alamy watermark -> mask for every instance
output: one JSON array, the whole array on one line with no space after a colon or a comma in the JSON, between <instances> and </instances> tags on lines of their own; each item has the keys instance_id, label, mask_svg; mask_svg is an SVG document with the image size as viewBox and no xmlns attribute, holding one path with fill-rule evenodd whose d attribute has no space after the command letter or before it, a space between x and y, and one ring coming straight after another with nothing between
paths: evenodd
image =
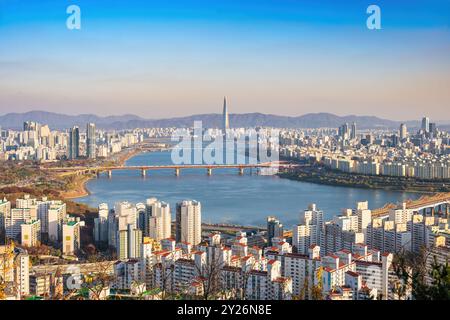
<instances>
[{"instance_id":1,"label":"alamy watermark","mask_svg":"<svg viewBox=\"0 0 450 320\"><path fill-rule=\"evenodd\" d=\"M369 30L381 30L381 9L378 5L372 4L367 7L366 14L369 15L366 21L366 25ZM81 10L79 6L72 4L67 7L66 12L69 15L66 20L66 27L70 30L81 30Z\"/></svg>"},{"instance_id":2,"label":"alamy watermark","mask_svg":"<svg viewBox=\"0 0 450 320\"><path fill-rule=\"evenodd\" d=\"M366 25L369 30L380 30L381 28L381 10L379 6L377 5L370 5L367 9L366 13L371 15L367 18Z\"/></svg>"},{"instance_id":3,"label":"alamy watermark","mask_svg":"<svg viewBox=\"0 0 450 320\"><path fill-rule=\"evenodd\" d=\"M279 153L279 129L241 129L220 131L209 129L205 130L201 121L195 121L193 128L176 129L171 136L171 142L177 142L171 153L171 157L173 165L247 165L270 164L272 171L278 171Z\"/></svg>"},{"instance_id":4,"label":"alamy watermark","mask_svg":"<svg viewBox=\"0 0 450 320\"><path fill-rule=\"evenodd\" d=\"M77 5L71 5L67 7L66 12L69 16L66 21L66 27L70 30L80 30L81 28L81 10L79 6Z\"/></svg>"},{"instance_id":5,"label":"alamy watermark","mask_svg":"<svg viewBox=\"0 0 450 320\"><path fill-rule=\"evenodd\" d=\"M78 290L81 288L82 282L81 270L79 266L75 265L70 265L67 269L67 274L71 274L67 277L66 282L66 287L70 290Z\"/></svg>"}]
</instances>

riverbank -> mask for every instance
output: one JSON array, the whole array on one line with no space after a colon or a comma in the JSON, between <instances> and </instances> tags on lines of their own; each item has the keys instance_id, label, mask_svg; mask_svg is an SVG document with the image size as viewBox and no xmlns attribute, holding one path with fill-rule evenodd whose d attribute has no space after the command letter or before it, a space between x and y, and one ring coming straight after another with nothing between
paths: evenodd
<instances>
[{"instance_id":1,"label":"riverbank","mask_svg":"<svg viewBox=\"0 0 450 320\"><path fill-rule=\"evenodd\" d=\"M293 172L283 173L278 174L280 178L326 185L348 187L366 189L374 189L414 193L429 194L444 192L450 192L450 182L446 181L432 181L422 180L406 177L371 176L343 172L334 170L330 170L321 166L310 166L306 165Z\"/></svg>"},{"instance_id":2,"label":"riverbank","mask_svg":"<svg viewBox=\"0 0 450 320\"><path fill-rule=\"evenodd\" d=\"M74 175L64 177L64 179L69 179L67 186L67 190L63 191L60 191L60 197L66 200L72 200L90 195L90 193L86 185L91 179L96 178L96 175L92 174L78 176ZM134 148L131 150L127 150L127 151L117 155L110 159L105 159L105 164L112 164L121 166L125 165L126 161L139 154L143 151L139 148Z\"/></svg>"},{"instance_id":3,"label":"riverbank","mask_svg":"<svg viewBox=\"0 0 450 320\"><path fill-rule=\"evenodd\" d=\"M60 195L63 199L67 200L67 199L71 200L79 198L86 196L88 196L90 193L86 186L87 182L94 177L92 176L85 175L83 176L73 176L74 178L73 182L71 182L70 186L67 191L61 191Z\"/></svg>"}]
</instances>

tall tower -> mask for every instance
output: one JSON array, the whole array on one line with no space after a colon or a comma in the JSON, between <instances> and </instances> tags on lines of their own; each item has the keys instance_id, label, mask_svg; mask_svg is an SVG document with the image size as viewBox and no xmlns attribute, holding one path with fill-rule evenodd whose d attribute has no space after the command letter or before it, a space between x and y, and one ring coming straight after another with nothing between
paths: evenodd
<instances>
[{"instance_id":1,"label":"tall tower","mask_svg":"<svg viewBox=\"0 0 450 320\"><path fill-rule=\"evenodd\" d=\"M87 124L86 133L86 156L91 159L94 159L96 156L96 131L95 124L93 123L89 123Z\"/></svg>"},{"instance_id":2,"label":"tall tower","mask_svg":"<svg viewBox=\"0 0 450 320\"><path fill-rule=\"evenodd\" d=\"M400 126L400 139L402 140L406 139L407 135L407 128L405 124L403 122Z\"/></svg>"},{"instance_id":3,"label":"tall tower","mask_svg":"<svg viewBox=\"0 0 450 320\"><path fill-rule=\"evenodd\" d=\"M355 139L356 137L357 131L356 127L356 123L354 121L351 128L350 136L351 134L351 139Z\"/></svg>"},{"instance_id":4,"label":"tall tower","mask_svg":"<svg viewBox=\"0 0 450 320\"><path fill-rule=\"evenodd\" d=\"M426 133L428 133L430 130L429 131L430 119L427 117L423 117L422 122L422 130Z\"/></svg>"},{"instance_id":5,"label":"tall tower","mask_svg":"<svg viewBox=\"0 0 450 320\"><path fill-rule=\"evenodd\" d=\"M228 113L226 97L224 97L223 114L223 127L224 133L228 128L229 130L229 117Z\"/></svg>"},{"instance_id":6,"label":"tall tower","mask_svg":"<svg viewBox=\"0 0 450 320\"><path fill-rule=\"evenodd\" d=\"M77 127L73 127L69 132L69 151L68 155L70 160L71 160L79 158L79 137L80 139L79 132L79 128Z\"/></svg>"}]
</instances>

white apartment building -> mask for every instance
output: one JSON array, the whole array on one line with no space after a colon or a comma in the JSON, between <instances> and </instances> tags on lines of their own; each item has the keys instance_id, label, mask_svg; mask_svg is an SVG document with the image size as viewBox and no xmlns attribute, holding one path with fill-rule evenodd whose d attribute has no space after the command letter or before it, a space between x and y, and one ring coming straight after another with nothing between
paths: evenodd
<instances>
[{"instance_id":1,"label":"white apartment building","mask_svg":"<svg viewBox=\"0 0 450 320\"><path fill-rule=\"evenodd\" d=\"M251 270L249 273L248 281L246 289L246 298L249 300L290 300L292 297L292 280L289 278L281 276L281 262L274 260L269 260L267 267L267 271Z\"/></svg>"},{"instance_id":2,"label":"white apartment building","mask_svg":"<svg viewBox=\"0 0 450 320\"><path fill-rule=\"evenodd\" d=\"M128 202L118 202L120 203L116 203L114 208L115 210L115 215L118 221L118 230L121 231L126 230L128 229L128 225L132 225L134 227L132 228L137 228L137 213L136 206Z\"/></svg>"},{"instance_id":3,"label":"white apartment building","mask_svg":"<svg viewBox=\"0 0 450 320\"><path fill-rule=\"evenodd\" d=\"M411 232L412 251L419 253L422 247L426 247L428 243L427 230L428 227L434 225L434 217L427 217L419 214L414 214L411 221L411 229L410 227Z\"/></svg>"},{"instance_id":4,"label":"white apartment building","mask_svg":"<svg viewBox=\"0 0 450 320\"><path fill-rule=\"evenodd\" d=\"M81 240L81 229L80 231L81 226L84 226L84 221L81 221L77 220L68 221L63 224L62 231L62 237L63 239L62 244L62 248L63 254L68 255L72 255L80 248Z\"/></svg>"},{"instance_id":5,"label":"white apartment building","mask_svg":"<svg viewBox=\"0 0 450 320\"><path fill-rule=\"evenodd\" d=\"M132 290L133 284L138 283L144 283L143 273L142 270L142 266L139 260L135 259L131 259L129 260L121 261L117 261L114 265L114 273L115 279L112 287L116 289L123 290Z\"/></svg>"},{"instance_id":6,"label":"white apartment building","mask_svg":"<svg viewBox=\"0 0 450 320\"><path fill-rule=\"evenodd\" d=\"M25 296L29 295L30 290L29 281L29 273L30 263L29 256L27 252L19 249L19 251L15 258L15 275L17 287L18 298L20 299Z\"/></svg>"},{"instance_id":7,"label":"white apartment building","mask_svg":"<svg viewBox=\"0 0 450 320\"><path fill-rule=\"evenodd\" d=\"M10 210L10 215L5 218L5 233L7 238L11 239L20 240L21 225L31 220L36 219L36 216L31 209L22 209L16 208Z\"/></svg>"},{"instance_id":8,"label":"white apartment building","mask_svg":"<svg viewBox=\"0 0 450 320\"><path fill-rule=\"evenodd\" d=\"M348 271L356 272L356 265L352 260L352 256L350 252L344 251L338 251L337 253L325 256L321 260L323 270L322 271L322 289L325 294L331 291L336 287L340 287L345 286L345 273Z\"/></svg>"},{"instance_id":9,"label":"white apartment building","mask_svg":"<svg viewBox=\"0 0 450 320\"><path fill-rule=\"evenodd\" d=\"M325 230L325 226L323 218L323 211L317 210L316 204L310 204L307 211L306 209L300 216L300 224L293 227L293 237L292 241L294 249L297 253L303 254L307 254L310 246L315 245L322 246L322 248L324 244Z\"/></svg>"},{"instance_id":10,"label":"white apartment building","mask_svg":"<svg viewBox=\"0 0 450 320\"><path fill-rule=\"evenodd\" d=\"M284 277L288 277L292 279L292 294L297 297L300 297L307 300L311 295L311 287L316 284L316 275L317 269L321 266L320 253L320 247L316 245L312 245L309 249L308 255L296 253L288 253L280 254L279 252L273 251L266 252L266 257L269 259L280 261L281 265L282 274Z\"/></svg>"},{"instance_id":11,"label":"white apartment building","mask_svg":"<svg viewBox=\"0 0 450 320\"><path fill-rule=\"evenodd\" d=\"M144 230L147 230L148 236L158 241L162 239L169 238L171 235L171 216L170 207L167 203L159 201L155 198L151 198L146 200L146 219L148 219L148 223L145 223L145 227Z\"/></svg>"},{"instance_id":12,"label":"white apartment building","mask_svg":"<svg viewBox=\"0 0 450 320\"><path fill-rule=\"evenodd\" d=\"M370 224L372 220L372 215L371 211L368 206L368 202L366 201L364 202L358 202L357 205L356 210L356 214L358 218L358 232L362 233L364 237L364 241L366 240L368 235L367 232L368 227Z\"/></svg>"},{"instance_id":13,"label":"white apartment building","mask_svg":"<svg viewBox=\"0 0 450 320\"><path fill-rule=\"evenodd\" d=\"M191 288L194 282L200 282L197 278L201 277L208 278L209 276L213 277L213 275L209 275L206 265L207 265L207 256L206 252L198 251L194 251L190 259L184 258L179 259L175 261L174 266L174 270L172 274L173 278L174 290L178 292L189 292L190 286Z\"/></svg>"},{"instance_id":14,"label":"white apartment building","mask_svg":"<svg viewBox=\"0 0 450 320\"><path fill-rule=\"evenodd\" d=\"M102 243L107 243L108 241L108 230L109 232L108 223L109 209L107 203L103 203L99 205L98 210L98 218L94 218L94 241L97 243L104 242Z\"/></svg>"},{"instance_id":15,"label":"white apartment building","mask_svg":"<svg viewBox=\"0 0 450 320\"><path fill-rule=\"evenodd\" d=\"M40 243L41 239L41 229L40 220L31 220L21 225L21 244L24 246L28 247L32 247L36 246Z\"/></svg>"},{"instance_id":16,"label":"white apartment building","mask_svg":"<svg viewBox=\"0 0 450 320\"><path fill-rule=\"evenodd\" d=\"M450 262L450 248L446 241L445 237L440 236L435 239L433 246L430 249L429 253L427 256L426 264L428 270L432 270L433 263L439 263L437 264L445 265ZM432 279L428 273L426 279L427 283L430 284L432 283Z\"/></svg>"},{"instance_id":17,"label":"white apartment building","mask_svg":"<svg viewBox=\"0 0 450 320\"><path fill-rule=\"evenodd\" d=\"M62 241L62 227L63 223L66 218L66 204L61 202L54 202L56 203L51 203L47 211L48 215L47 220L46 218L48 229L48 239L53 242L58 242ZM42 223L43 220L40 219ZM41 228L42 231L42 224Z\"/></svg>"},{"instance_id":18,"label":"white apartment building","mask_svg":"<svg viewBox=\"0 0 450 320\"><path fill-rule=\"evenodd\" d=\"M177 204L176 221L176 236L177 242L187 242L193 245L198 245L201 241L201 206L200 202L196 201L189 201L185 200Z\"/></svg>"},{"instance_id":19,"label":"white apartment building","mask_svg":"<svg viewBox=\"0 0 450 320\"><path fill-rule=\"evenodd\" d=\"M392 265L393 255L392 253L386 253L381 255L381 261L371 261L355 260L356 268L356 272L362 276L362 280L365 282L368 287L376 289L378 293L382 299L387 300L389 296L389 291L390 287L389 282L389 271Z\"/></svg>"},{"instance_id":20,"label":"white apartment building","mask_svg":"<svg viewBox=\"0 0 450 320\"><path fill-rule=\"evenodd\" d=\"M5 233L5 218L10 215L11 208L11 204L6 198L2 199L4 200L0 199L0 233L1 235L4 231Z\"/></svg>"},{"instance_id":21,"label":"white apartment building","mask_svg":"<svg viewBox=\"0 0 450 320\"><path fill-rule=\"evenodd\" d=\"M6 292L6 299L20 299L28 295L30 291L29 276L29 271L30 263L28 254L24 249L16 248L12 245L8 245L6 246L0 246L0 255L3 257L0 260L0 274L2 275L3 281L13 290Z\"/></svg>"}]
</instances>

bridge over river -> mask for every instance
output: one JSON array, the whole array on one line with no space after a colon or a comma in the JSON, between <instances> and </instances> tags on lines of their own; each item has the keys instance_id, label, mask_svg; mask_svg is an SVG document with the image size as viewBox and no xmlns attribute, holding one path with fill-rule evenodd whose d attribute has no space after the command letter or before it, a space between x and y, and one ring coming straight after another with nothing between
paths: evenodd
<instances>
[{"instance_id":1,"label":"bridge over river","mask_svg":"<svg viewBox=\"0 0 450 320\"><path fill-rule=\"evenodd\" d=\"M99 175L103 172L107 173L108 177L112 177L112 172L119 170L136 170L140 171L142 176L147 176L147 171L158 170L174 170L176 176L179 176L182 169L206 169L207 175L212 175L213 169L238 169L238 174L243 175L245 169L256 169L279 170L283 170L296 168L299 165L288 162L282 161L275 162L271 162L250 164L201 164L187 165L183 164L177 165L150 165L128 166L110 166L84 167L80 166L68 167L47 167L40 168L45 171L59 173L62 175L72 175L95 174Z\"/></svg>"}]
</instances>

